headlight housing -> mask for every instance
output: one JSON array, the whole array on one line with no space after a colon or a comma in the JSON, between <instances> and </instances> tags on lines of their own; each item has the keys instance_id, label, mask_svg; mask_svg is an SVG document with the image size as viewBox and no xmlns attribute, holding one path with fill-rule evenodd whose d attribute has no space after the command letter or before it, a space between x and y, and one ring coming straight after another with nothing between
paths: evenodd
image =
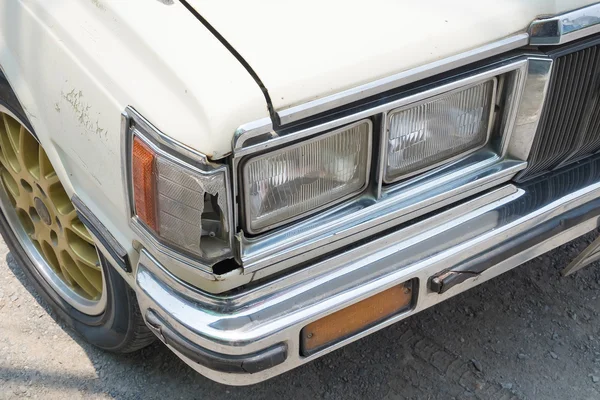
<instances>
[{"instance_id":1,"label":"headlight housing","mask_svg":"<svg viewBox=\"0 0 600 400\"><path fill-rule=\"evenodd\" d=\"M251 233L257 233L291 221L341 201L363 190L367 186L370 169L372 130L371 120L363 120L351 125L290 146L251 158L243 164L243 179L246 226Z\"/></svg>"},{"instance_id":2,"label":"headlight housing","mask_svg":"<svg viewBox=\"0 0 600 400\"><path fill-rule=\"evenodd\" d=\"M204 156L164 136L144 120L132 110L128 110L133 119L126 148L129 176L130 206L134 225L143 227L139 231L144 234L149 233L153 240L188 255L210 265L232 256L231 244L232 232L230 188L227 166L208 162Z\"/></svg>"},{"instance_id":3,"label":"headlight housing","mask_svg":"<svg viewBox=\"0 0 600 400\"><path fill-rule=\"evenodd\" d=\"M387 123L384 182L391 183L430 169L482 147L487 143L491 126L496 88L496 77L483 82L451 91L392 111L388 115Z\"/></svg>"}]
</instances>

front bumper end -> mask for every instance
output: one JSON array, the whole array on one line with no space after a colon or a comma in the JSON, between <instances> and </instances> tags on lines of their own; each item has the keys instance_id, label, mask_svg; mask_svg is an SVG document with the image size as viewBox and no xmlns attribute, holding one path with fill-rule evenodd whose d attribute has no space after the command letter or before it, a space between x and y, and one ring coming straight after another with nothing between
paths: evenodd
<instances>
[{"instance_id":1,"label":"front bumper end","mask_svg":"<svg viewBox=\"0 0 600 400\"><path fill-rule=\"evenodd\" d=\"M246 385L263 381L321 356L486 281L554 248L598 227L600 212L600 159L591 159L523 185L507 184L410 223L396 227L372 239L298 269L286 275L232 294L214 295L198 291L174 277L154 258L143 249L136 271L136 290L141 309L148 325L176 354L197 371L211 379L228 385ZM415 282L414 300L410 308L307 356L301 353L301 329L310 323L406 281Z\"/></svg>"}]
</instances>

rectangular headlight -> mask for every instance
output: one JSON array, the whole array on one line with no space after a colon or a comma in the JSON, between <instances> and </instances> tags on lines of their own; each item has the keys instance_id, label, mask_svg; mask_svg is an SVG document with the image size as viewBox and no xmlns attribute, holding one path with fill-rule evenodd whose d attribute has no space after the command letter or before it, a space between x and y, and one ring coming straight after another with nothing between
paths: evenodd
<instances>
[{"instance_id":1,"label":"rectangular headlight","mask_svg":"<svg viewBox=\"0 0 600 400\"><path fill-rule=\"evenodd\" d=\"M246 223L251 233L257 233L293 220L361 192L367 186L370 164L372 125L370 120L364 120L354 124L300 143L252 158L245 163L243 170L243 180Z\"/></svg>"},{"instance_id":2,"label":"rectangular headlight","mask_svg":"<svg viewBox=\"0 0 600 400\"><path fill-rule=\"evenodd\" d=\"M496 85L496 78L478 84L446 93L390 112L388 116L387 148L384 181L390 183L431 168L484 146L487 142L491 123L492 108L494 104Z\"/></svg>"}]
</instances>

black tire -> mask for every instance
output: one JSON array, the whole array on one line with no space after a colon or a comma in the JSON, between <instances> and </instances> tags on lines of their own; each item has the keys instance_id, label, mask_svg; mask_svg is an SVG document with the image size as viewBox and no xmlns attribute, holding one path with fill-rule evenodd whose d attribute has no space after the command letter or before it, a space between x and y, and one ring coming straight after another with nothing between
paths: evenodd
<instances>
[{"instance_id":1,"label":"black tire","mask_svg":"<svg viewBox=\"0 0 600 400\"><path fill-rule=\"evenodd\" d=\"M99 255L106 288L106 307L99 315L87 315L74 308L64 300L58 294L46 281L35 266L17 239L4 214L0 210L0 232L16 260L20 265L38 293L42 296L61 319L88 342L102 349L113 352L126 353L138 350L152 343L157 338L146 326L141 315L135 294L125 281L103 255ZM14 95L8 96L7 83L0 71L0 102L8 108L30 129L32 129Z\"/></svg>"}]
</instances>

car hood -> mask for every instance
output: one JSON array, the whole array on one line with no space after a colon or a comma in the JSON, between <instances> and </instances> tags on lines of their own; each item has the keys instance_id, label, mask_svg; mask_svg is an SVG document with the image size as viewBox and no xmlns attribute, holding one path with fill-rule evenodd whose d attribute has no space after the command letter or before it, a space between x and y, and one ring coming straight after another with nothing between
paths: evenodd
<instances>
[{"instance_id":1,"label":"car hood","mask_svg":"<svg viewBox=\"0 0 600 400\"><path fill-rule=\"evenodd\" d=\"M274 108L278 111L316 99L478 47L516 33L526 31L531 21L541 16L552 15L581 7L594 1L566 0L425 0L414 2L395 0L377 0L354 2L339 0L308 0L297 2L275 0L245 1L188 0L191 5L235 48L256 73L268 91Z\"/></svg>"}]
</instances>

